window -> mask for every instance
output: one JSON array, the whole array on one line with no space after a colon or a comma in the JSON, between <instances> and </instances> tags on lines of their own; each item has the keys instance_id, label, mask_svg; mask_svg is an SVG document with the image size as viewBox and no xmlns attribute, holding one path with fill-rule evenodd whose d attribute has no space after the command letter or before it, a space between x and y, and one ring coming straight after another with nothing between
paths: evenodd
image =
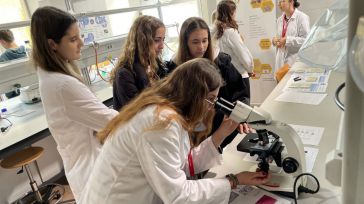
<instances>
[{"instance_id":1,"label":"window","mask_svg":"<svg viewBox=\"0 0 364 204\"><path fill-rule=\"evenodd\" d=\"M9 23L27 20L29 19L28 13L26 7L24 3L24 1L20 0L0 0L0 14L1 12L0 24ZM24 27L20 28L15 28L10 30L14 33L15 43L19 45L24 45L24 41L30 39L30 31L29 27ZM1 47L0 49L4 49L0 46Z\"/></svg>"}]
</instances>

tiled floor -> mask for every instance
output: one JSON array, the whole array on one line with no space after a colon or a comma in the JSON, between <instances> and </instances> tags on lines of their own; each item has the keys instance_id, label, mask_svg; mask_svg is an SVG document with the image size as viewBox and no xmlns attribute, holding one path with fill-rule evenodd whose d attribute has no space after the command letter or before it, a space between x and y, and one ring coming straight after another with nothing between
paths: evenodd
<instances>
[{"instance_id":1,"label":"tiled floor","mask_svg":"<svg viewBox=\"0 0 364 204\"><path fill-rule=\"evenodd\" d=\"M65 187L65 191L63 199L64 201L74 199L74 197L71 190L70 191L70 187L67 185L63 186Z\"/></svg>"},{"instance_id":2,"label":"tiled floor","mask_svg":"<svg viewBox=\"0 0 364 204\"><path fill-rule=\"evenodd\" d=\"M67 180L64 176L60 179L55 181L55 183L63 186L64 188L64 192L63 196L62 201L66 201L73 200L74 198L74 197L70 188L68 184ZM57 199L56 199L52 201L51 200L50 204L54 204L57 203ZM57 187L53 190L59 190L63 191L58 187ZM68 203L68 201L66 204L72 204L76 202L70 202Z\"/></svg>"},{"instance_id":3,"label":"tiled floor","mask_svg":"<svg viewBox=\"0 0 364 204\"><path fill-rule=\"evenodd\" d=\"M65 188L65 192L63 196L63 201L71 200L75 198L74 197L70 188L68 184L68 182L66 178L64 177L63 177L57 181L55 182L58 184L60 184L64 186Z\"/></svg>"}]
</instances>

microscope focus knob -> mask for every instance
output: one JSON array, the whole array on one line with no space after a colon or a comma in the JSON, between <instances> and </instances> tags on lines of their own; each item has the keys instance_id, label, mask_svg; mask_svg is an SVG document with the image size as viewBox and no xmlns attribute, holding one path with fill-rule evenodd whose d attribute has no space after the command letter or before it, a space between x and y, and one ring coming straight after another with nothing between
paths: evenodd
<instances>
[{"instance_id":1,"label":"microscope focus knob","mask_svg":"<svg viewBox=\"0 0 364 204\"><path fill-rule=\"evenodd\" d=\"M299 166L299 164L296 159L295 159L291 157L288 157L283 160L282 165L283 170L287 173L292 173L296 172Z\"/></svg>"}]
</instances>

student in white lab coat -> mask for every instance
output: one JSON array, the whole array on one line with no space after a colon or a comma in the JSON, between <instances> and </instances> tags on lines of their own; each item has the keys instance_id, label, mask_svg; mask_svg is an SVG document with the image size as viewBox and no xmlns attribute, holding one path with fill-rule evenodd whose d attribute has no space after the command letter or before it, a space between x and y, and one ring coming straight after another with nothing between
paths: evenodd
<instances>
[{"instance_id":1,"label":"student in white lab coat","mask_svg":"<svg viewBox=\"0 0 364 204\"><path fill-rule=\"evenodd\" d=\"M33 45L32 56L36 66L39 79L39 84L41 97L49 129L57 144L57 148L62 158L66 176L76 200L78 200L88 179L95 161L99 153L101 145L94 134L103 128L118 113L114 110L110 109L100 102L83 82L79 70L76 66L74 60L80 59L83 42L80 37L79 30L76 18L70 14L53 7L43 7L37 9L33 14L31 20L31 34Z\"/></svg>"},{"instance_id":2,"label":"student in white lab coat","mask_svg":"<svg viewBox=\"0 0 364 204\"><path fill-rule=\"evenodd\" d=\"M277 19L277 36L272 39L272 44L277 47L276 54L276 61L275 70L280 69L284 64L288 64L290 68L297 59L297 54L300 48L304 42L310 30L309 20L309 16L302 12L297 9L300 4L297 0L279 0L278 4L283 14Z\"/></svg>"},{"instance_id":3,"label":"student in white lab coat","mask_svg":"<svg viewBox=\"0 0 364 204\"><path fill-rule=\"evenodd\" d=\"M221 163L222 157L218 150L219 145L227 135L237 128L238 124L229 119L225 119L220 128L211 136L198 145L194 142L199 139L192 136L198 126L205 126L203 133L208 133L211 127L212 117L214 110L213 106L223 81L214 64L207 59L198 58L189 61L179 66L168 76L145 90L135 99L123 108L118 116L114 118L98 136L104 144L93 170L79 204L117 204L122 203L145 204L193 204L216 203L221 204L228 203L231 190L238 184L257 185L267 182L271 177L261 172L242 172L227 178L214 178L195 180L190 180L194 175Z\"/></svg>"},{"instance_id":4,"label":"student in white lab coat","mask_svg":"<svg viewBox=\"0 0 364 204\"><path fill-rule=\"evenodd\" d=\"M244 82L247 87L247 94L250 99L250 86L249 77L254 76L253 69L254 67L253 58L249 50L245 44L241 35L238 29L238 25L236 21L236 3L231 0L223 0L218 3L216 14L216 19L214 22L214 28L212 29L212 33L214 37L221 52L228 53L231 57L232 63L235 67L241 74Z\"/></svg>"}]
</instances>

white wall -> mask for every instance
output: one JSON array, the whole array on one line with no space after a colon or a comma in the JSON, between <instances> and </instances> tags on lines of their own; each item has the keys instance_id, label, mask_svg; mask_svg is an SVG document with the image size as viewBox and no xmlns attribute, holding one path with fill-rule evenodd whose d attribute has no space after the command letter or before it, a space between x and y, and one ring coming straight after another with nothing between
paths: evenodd
<instances>
[{"instance_id":1,"label":"white wall","mask_svg":"<svg viewBox=\"0 0 364 204\"><path fill-rule=\"evenodd\" d=\"M211 0L200 0L201 5L201 9L202 17L210 26L212 24L212 20L211 19L213 11L216 9L217 5L217 1Z\"/></svg>"},{"instance_id":2,"label":"white wall","mask_svg":"<svg viewBox=\"0 0 364 204\"><path fill-rule=\"evenodd\" d=\"M305 13L310 17L310 25L312 26L314 23L330 5L339 0L299 0L299 1L301 4L299 8L297 9L299 9Z\"/></svg>"}]
</instances>

